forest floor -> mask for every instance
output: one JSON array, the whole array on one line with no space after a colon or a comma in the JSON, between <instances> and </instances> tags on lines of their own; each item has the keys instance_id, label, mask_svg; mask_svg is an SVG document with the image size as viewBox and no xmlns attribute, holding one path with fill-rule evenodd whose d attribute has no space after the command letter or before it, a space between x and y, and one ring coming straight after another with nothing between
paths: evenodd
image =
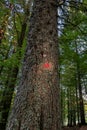
<instances>
[{"instance_id":1,"label":"forest floor","mask_svg":"<svg viewBox=\"0 0 87 130\"><path fill-rule=\"evenodd\" d=\"M87 126L83 126L79 127L80 126L77 126L73 127L63 127L63 130L87 130Z\"/></svg>"}]
</instances>

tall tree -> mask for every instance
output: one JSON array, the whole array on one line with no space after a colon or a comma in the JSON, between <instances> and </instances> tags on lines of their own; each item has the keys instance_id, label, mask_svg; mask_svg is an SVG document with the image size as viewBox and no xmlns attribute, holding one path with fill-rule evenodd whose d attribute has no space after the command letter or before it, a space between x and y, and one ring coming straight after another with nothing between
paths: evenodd
<instances>
[{"instance_id":1,"label":"tall tree","mask_svg":"<svg viewBox=\"0 0 87 130\"><path fill-rule=\"evenodd\" d=\"M24 130L37 130L61 130L60 115L59 91L58 70L58 50L57 19L57 7L55 6L57 1L55 0L35 0L33 4L33 11L31 17L29 31L28 38L28 42L24 60L22 72L22 75L20 83L14 103L11 114L9 118L6 130L13 130L11 129L19 130L17 129Z\"/></svg>"},{"instance_id":2,"label":"tall tree","mask_svg":"<svg viewBox=\"0 0 87 130\"><path fill-rule=\"evenodd\" d=\"M1 76L1 80L2 78L3 73L8 76L6 76L6 81L4 80L3 86L2 93L0 101L0 115L1 113L0 122L0 128L3 130L5 130L7 120L9 111L10 109L11 102L14 91L15 86L18 73L19 69L19 65L22 58L21 59L22 55L22 49L24 45L23 45L24 43L25 35L27 28L27 22L29 17L26 16L30 16L30 7L29 9L30 3L26 3L24 7L25 7L24 9L24 13L22 14L20 14L20 12L22 9L19 10L19 13L17 9L15 13L15 15L12 11L14 10L12 9L11 13L9 17L8 23L14 21L14 26L9 25L7 25L7 31L9 26L10 26L11 31L13 28L14 30L15 38L14 38L17 43L17 45L14 45L14 41L11 41L11 48L10 46L7 54L4 55L6 55L4 59L6 62L6 60L10 62L11 59L13 59L13 62L14 60L15 59L11 57L13 56L14 58L14 54L15 55L16 61L14 65L12 65L12 60L11 63L9 66L4 66L4 62L3 65L3 67L2 65L0 70ZM9 7L10 9L10 4L14 7L15 6L17 6L17 4L16 4L9 3ZM21 22L19 24L19 17L20 18L21 18L24 20ZM10 40L9 39L8 44L10 44ZM19 4L20 8L21 6L21 4ZM9 32L10 38L11 36ZM20 17L17 16L21 15L20 16ZM7 72L11 71L10 72L10 73ZM18 20L17 22L15 21ZM20 33L17 32L19 31ZM13 33L12 36L13 38ZM13 52L12 50L13 47ZM11 52L12 54L9 53ZM20 25L20 29L19 27ZM20 24L21 23L21 26ZM21 21L21 19L20 20Z\"/></svg>"},{"instance_id":3,"label":"tall tree","mask_svg":"<svg viewBox=\"0 0 87 130\"><path fill-rule=\"evenodd\" d=\"M27 25L29 17L26 16L30 16L30 3L27 4L27 2L24 7L24 14L22 14L22 16L23 22L22 20L21 25L20 33L17 33L19 28L18 29L17 24L19 24L19 21L18 23L16 22L15 22L17 18L18 21L17 12L15 12L14 18L14 27L15 27L14 31L16 30L15 34L17 34L17 40L15 37L15 41L17 42L16 48L15 50L14 45L12 45L14 49L12 56L13 55L17 55L16 58L16 60L19 62L16 62L16 64L10 67L8 71L10 70L10 75L9 73L6 81L4 84L6 84L2 86L4 86L3 89L4 87L2 94L0 104L1 117L0 120L0 128L3 130L5 130L7 120L10 107L12 98L14 91L15 86L19 69L19 65L21 61L22 54L21 54L24 42L26 32L27 28ZM6 55L6 56L8 60L8 55ZM4 68L4 66L1 67ZM21 18L21 14L20 17ZM19 20L21 21L21 19ZM11 51L11 48L10 49Z\"/></svg>"}]
</instances>

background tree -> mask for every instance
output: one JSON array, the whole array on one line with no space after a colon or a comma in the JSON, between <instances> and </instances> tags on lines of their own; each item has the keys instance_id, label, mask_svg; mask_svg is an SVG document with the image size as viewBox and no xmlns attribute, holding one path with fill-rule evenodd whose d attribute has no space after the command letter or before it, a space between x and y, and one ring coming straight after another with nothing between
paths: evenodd
<instances>
[{"instance_id":1,"label":"background tree","mask_svg":"<svg viewBox=\"0 0 87 130\"><path fill-rule=\"evenodd\" d=\"M6 34L4 34L4 35L8 34L8 38L6 35L6 39L1 39L3 40L2 42L1 49L3 46L4 42L6 42L10 43L5 45L10 49L6 50L6 56L1 57L4 59L5 63L3 61L3 64L1 66L1 81L3 88L1 89L2 93L0 103L1 118L0 119L0 128L3 130L5 130L5 128L7 120L10 107L12 98L13 96L14 89L16 84L17 74L18 76L19 67L22 57L23 50L25 45L25 41L24 40L27 28L27 20L30 18L26 15L30 15L30 9L29 7L31 3L26 3L23 9L21 8L22 4L23 3L12 3L6 2L6 5L2 3L4 7L4 9L5 7L9 13L9 16L7 15L4 17L7 17L8 16L8 23L5 18L4 20L6 21ZM3 73L5 73L6 80L3 80ZM5 49L7 48L3 48L3 50ZM7 6L9 8L6 8ZM23 19L23 21L20 20ZM13 28L14 32L12 30ZM8 11L10 10L11 12ZM4 10L3 13L4 15ZM24 8L24 12L23 10ZM18 23L17 21L18 19ZM9 72L10 70L10 74Z\"/></svg>"}]
</instances>

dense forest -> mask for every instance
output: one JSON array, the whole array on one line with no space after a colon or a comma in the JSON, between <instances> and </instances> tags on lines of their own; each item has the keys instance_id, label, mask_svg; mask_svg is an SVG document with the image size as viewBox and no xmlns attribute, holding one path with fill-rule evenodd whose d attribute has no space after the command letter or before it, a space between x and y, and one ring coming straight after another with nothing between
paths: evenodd
<instances>
[{"instance_id":1,"label":"dense forest","mask_svg":"<svg viewBox=\"0 0 87 130\"><path fill-rule=\"evenodd\" d=\"M86 130L87 118L87 0L0 0L0 130L63 130L78 130L84 126L82 130Z\"/></svg>"}]
</instances>

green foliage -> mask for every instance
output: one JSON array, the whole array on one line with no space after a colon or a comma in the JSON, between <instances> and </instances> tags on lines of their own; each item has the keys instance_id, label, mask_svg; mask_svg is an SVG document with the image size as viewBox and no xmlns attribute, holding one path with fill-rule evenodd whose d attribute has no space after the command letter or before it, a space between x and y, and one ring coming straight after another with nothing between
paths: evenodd
<instances>
[{"instance_id":1,"label":"green foliage","mask_svg":"<svg viewBox=\"0 0 87 130\"><path fill-rule=\"evenodd\" d=\"M87 16L86 14L81 7L77 10L78 9L74 8L71 7L68 12L69 16L68 15L68 20L66 17L65 22L65 23L64 27L62 31L62 35L59 37L60 57L60 79L61 93L61 97L63 101L62 107L64 108L62 111L63 116L65 113L66 120L67 118L67 114L69 114L68 111L75 110L76 112L77 104L77 100L80 100L76 98L77 75L77 68L79 65L79 71L81 79L82 90L84 93L84 82L87 86L86 82L87 84L86 74L87 76ZM68 101L69 99L69 103L68 105ZM62 92L64 91L65 93ZM69 104L69 109L68 107ZM85 4L84 5L85 7ZM85 94L86 96L86 93Z\"/></svg>"}]
</instances>

